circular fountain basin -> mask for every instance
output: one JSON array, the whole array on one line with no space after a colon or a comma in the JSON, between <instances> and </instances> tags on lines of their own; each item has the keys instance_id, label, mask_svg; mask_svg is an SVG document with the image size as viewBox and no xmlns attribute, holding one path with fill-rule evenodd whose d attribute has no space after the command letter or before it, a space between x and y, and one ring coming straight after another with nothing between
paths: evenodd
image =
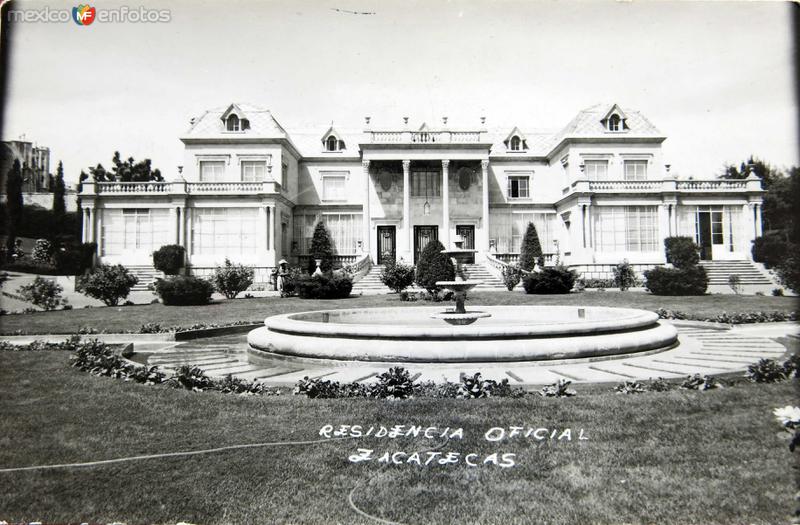
<instances>
[{"instance_id":1,"label":"circular fountain basin","mask_svg":"<svg viewBox=\"0 0 800 525\"><path fill-rule=\"evenodd\" d=\"M332 360L390 362L479 362L557 360L619 355L668 348L677 342L677 332L672 325L660 323L655 313L636 309L598 307L550 306L474 306L469 309L492 315L470 326L452 326L431 316L443 312L441 306L312 311L273 316L265 319L265 326L252 331L248 335L250 361L254 362L277 355Z\"/></svg>"}]
</instances>

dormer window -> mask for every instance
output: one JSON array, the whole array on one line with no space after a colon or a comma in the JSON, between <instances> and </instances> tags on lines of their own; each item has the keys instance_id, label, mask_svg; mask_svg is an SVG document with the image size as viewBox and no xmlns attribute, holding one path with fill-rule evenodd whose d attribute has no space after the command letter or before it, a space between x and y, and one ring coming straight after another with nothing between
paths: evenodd
<instances>
[{"instance_id":1,"label":"dormer window","mask_svg":"<svg viewBox=\"0 0 800 525\"><path fill-rule=\"evenodd\" d=\"M621 124L621 120L619 116L614 114L609 117L608 122L608 130L616 132L621 130L620 128Z\"/></svg>"},{"instance_id":2,"label":"dormer window","mask_svg":"<svg viewBox=\"0 0 800 525\"><path fill-rule=\"evenodd\" d=\"M522 142L518 135L516 135L511 138L510 145L510 150L513 151L520 151Z\"/></svg>"},{"instance_id":3,"label":"dormer window","mask_svg":"<svg viewBox=\"0 0 800 525\"><path fill-rule=\"evenodd\" d=\"M335 136L331 135L332 136L329 136L325 142L326 151L331 151L329 152L338 151L339 149L339 142L337 138Z\"/></svg>"},{"instance_id":4,"label":"dormer window","mask_svg":"<svg viewBox=\"0 0 800 525\"><path fill-rule=\"evenodd\" d=\"M515 127L509 134L503 142L508 152L520 152L527 151L528 147L526 140L526 138L518 127Z\"/></svg>"},{"instance_id":5,"label":"dormer window","mask_svg":"<svg viewBox=\"0 0 800 525\"><path fill-rule=\"evenodd\" d=\"M226 131L232 131L236 132L241 131L240 126L241 128L241 122L237 115L233 114L228 116L226 123Z\"/></svg>"}]
</instances>

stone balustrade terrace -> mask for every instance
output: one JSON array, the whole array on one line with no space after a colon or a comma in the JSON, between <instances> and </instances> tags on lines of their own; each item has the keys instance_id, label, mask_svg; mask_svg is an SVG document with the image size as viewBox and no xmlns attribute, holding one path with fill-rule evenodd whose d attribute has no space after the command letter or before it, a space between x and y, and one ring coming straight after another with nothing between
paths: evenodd
<instances>
[{"instance_id":1,"label":"stone balustrade terrace","mask_svg":"<svg viewBox=\"0 0 800 525\"><path fill-rule=\"evenodd\" d=\"M401 131L372 131L368 132L372 143L383 144L475 144L486 142L485 132L479 131L412 131L405 130Z\"/></svg>"},{"instance_id":2,"label":"stone balustrade terrace","mask_svg":"<svg viewBox=\"0 0 800 525\"><path fill-rule=\"evenodd\" d=\"M574 193L651 193L674 192L740 192L744 191L757 192L763 192L760 179L754 178L746 179L721 179L687 180L668 179L662 180L615 180L593 181L582 179L576 180L562 190L563 195Z\"/></svg>"},{"instance_id":3,"label":"stone balustrade terrace","mask_svg":"<svg viewBox=\"0 0 800 525\"><path fill-rule=\"evenodd\" d=\"M275 194L280 193L280 184L274 181L245 182L241 181L221 182L149 181L145 182L83 182L81 195L129 195L133 194L146 195L191 194L235 194L239 195L268 194Z\"/></svg>"}]
</instances>

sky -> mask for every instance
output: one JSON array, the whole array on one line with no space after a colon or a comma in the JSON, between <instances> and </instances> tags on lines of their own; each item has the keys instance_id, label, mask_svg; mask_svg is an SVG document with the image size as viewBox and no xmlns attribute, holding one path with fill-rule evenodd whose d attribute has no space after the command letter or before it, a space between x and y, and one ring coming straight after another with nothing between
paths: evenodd
<instances>
[{"instance_id":1,"label":"sky","mask_svg":"<svg viewBox=\"0 0 800 525\"><path fill-rule=\"evenodd\" d=\"M797 117L792 68L794 63L789 2L608 2L602 1L430 0L148 1L128 0L90 4L102 10L123 7L169 10L169 23L95 22L91 24L24 22L15 24L2 140L26 139L51 148L51 166L63 160L67 181L74 184L80 171L101 162L108 167L115 149L125 157L150 158L168 179L176 176L183 149L180 139L192 118L211 108L242 101L268 108L287 130L334 122L341 127L360 127L368 114L375 128L399 126L403 118L439 123L445 115L453 126L477 126L482 115L491 127L559 130L584 108L603 101L642 111L668 139L664 143L665 160L680 176L709 177L719 174L726 163L738 163L753 154L781 168L799 164ZM71 10L75 3L17 1L16 9Z\"/></svg>"}]
</instances>

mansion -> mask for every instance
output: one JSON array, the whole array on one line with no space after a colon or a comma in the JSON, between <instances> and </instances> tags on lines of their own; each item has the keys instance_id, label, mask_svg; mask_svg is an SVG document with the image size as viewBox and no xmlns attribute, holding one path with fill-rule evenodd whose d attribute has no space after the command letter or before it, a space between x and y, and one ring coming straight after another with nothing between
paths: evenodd
<instances>
[{"instance_id":1,"label":"mansion","mask_svg":"<svg viewBox=\"0 0 800 525\"><path fill-rule=\"evenodd\" d=\"M165 182L84 182L81 194L85 241L96 241L102 262L150 266L152 252L167 243L184 245L191 271L203 276L227 259L257 267L257 280L264 283L281 258L295 264L307 257L315 224L323 220L331 234L340 264L380 264L391 258L413 264L426 243L436 238L449 248L460 237L465 247L477 249L476 262L496 267L515 260L528 222L535 224L548 263L558 261L587 274L607 275L611 266L625 259L641 269L665 263L663 238L676 235L692 236L700 246L703 260L749 260L753 239L761 234L761 180L684 179L673 176L661 153L665 137L640 112L614 104L593 106L582 111L562 129L549 133L525 129L512 122L499 129L488 129L484 118L468 128L449 126L447 116L435 123L411 123L408 118L391 126L376 126L368 116L362 129L354 130L331 125L315 129L285 130L267 109L244 104L230 104L195 117L183 137L184 161L175 177Z\"/></svg>"}]
</instances>

